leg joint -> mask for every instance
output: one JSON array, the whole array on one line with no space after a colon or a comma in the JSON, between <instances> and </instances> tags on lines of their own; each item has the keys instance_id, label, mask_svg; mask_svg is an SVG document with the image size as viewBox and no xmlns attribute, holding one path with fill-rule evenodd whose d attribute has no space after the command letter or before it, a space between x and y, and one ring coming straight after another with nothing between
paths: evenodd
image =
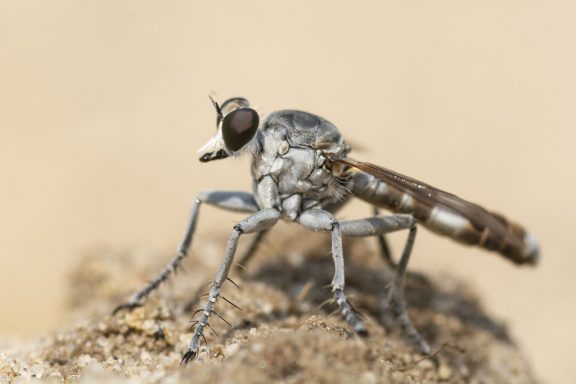
<instances>
[{"instance_id":1,"label":"leg joint","mask_svg":"<svg viewBox=\"0 0 576 384\"><path fill-rule=\"evenodd\" d=\"M299 216L298 221L302 226L309 230L314 231L321 232L325 232L333 230L334 224L336 221L332 215L328 212L324 210L320 209L310 209L305 211Z\"/></svg>"},{"instance_id":2,"label":"leg joint","mask_svg":"<svg viewBox=\"0 0 576 384\"><path fill-rule=\"evenodd\" d=\"M234 226L234 230L240 233L250 233L259 232L268 229L277 223L280 217L280 212L272 208L263 209L243 220Z\"/></svg>"}]
</instances>

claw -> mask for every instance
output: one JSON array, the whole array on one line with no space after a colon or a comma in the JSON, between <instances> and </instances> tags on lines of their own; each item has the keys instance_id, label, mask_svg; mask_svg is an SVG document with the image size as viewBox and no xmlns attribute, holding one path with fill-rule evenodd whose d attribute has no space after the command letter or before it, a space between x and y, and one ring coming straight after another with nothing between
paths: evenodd
<instances>
[{"instance_id":1,"label":"claw","mask_svg":"<svg viewBox=\"0 0 576 384\"><path fill-rule=\"evenodd\" d=\"M190 348L183 354L181 361L181 365L187 365L190 361L194 360L197 356L197 351Z\"/></svg>"},{"instance_id":2,"label":"claw","mask_svg":"<svg viewBox=\"0 0 576 384\"><path fill-rule=\"evenodd\" d=\"M355 331L360 337L364 338L368 338L370 335L369 331L362 325L363 326L355 330Z\"/></svg>"},{"instance_id":3,"label":"claw","mask_svg":"<svg viewBox=\"0 0 576 384\"><path fill-rule=\"evenodd\" d=\"M127 310L129 312L136 308L140 307L143 305L142 304L137 302L135 303L127 302L129 303L124 303L118 306L112 311L112 315L116 315L119 312L123 310Z\"/></svg>"}]
</instances>

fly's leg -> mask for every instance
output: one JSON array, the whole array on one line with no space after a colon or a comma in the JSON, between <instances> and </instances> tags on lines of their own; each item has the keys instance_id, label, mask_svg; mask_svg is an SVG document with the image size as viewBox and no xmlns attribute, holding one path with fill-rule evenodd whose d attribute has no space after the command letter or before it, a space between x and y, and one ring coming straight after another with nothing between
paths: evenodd
<instances>
[{"instance_id":1,"label":"fly's leg","mask_svg":"<svg viewBox=\"0 0 576 384\"><path fill-rule=\"evenodd\" d=\"M209 318L213 312L222 287L226 280L229 272L232 265L239 238L242 234L258 232L269 229L277 222L280 217L280 212L273 208L269 208L260 211L238 223L234 227L226 248L224 259L217 272L208 296L208 300L199 319L196 324L192 338L182 358L181 363L186 364L197 356L200 345L200 341L203 336L205 327L209 326Z\"/></svg>"},{"instance_id":2,"label":"fly's leg","mask_svg":"<svg viewBox=\"0 0 576 384\"><path fill-rule=\"evenodd\" d=\"M137 291L129 298L127 302L120 305L114 309L113 314L124 309L130 310L141 305L143 301L149 294L155 290L173 273L175 274L182 261L186 256L191 245L196 227L201 204L204 203L216 206L227 210L241 212L258 212L258 207L252 194L246 192L220 191L209 191L199 193L196 198L192 208L186 232L179 246L176 254L170 262L152 279L141 289Z\"/></svg>"},{"instance_id":3,"label":"fly's leg","mask_svg":"<svg viewBox=\"0 0 576 384\"><path fill-rule=\"evenodd\" d=\"M238 272L242 273L247 265L252 259L256 252L260 244L264 238L268 231L264 230L257 233L244 254L242 255L237 263L239 266Z\"/></svg>"},{"instance_id":4,"label":"fly's leg","mask_svg":"<svg viewBox=\"0 0 576 384\"><path fill-rule=\"evenodd\" d=\"M396 264L392 257L392 254L388 243L384 235L385 234L380 234L377 238L380 251L380 255L389 268L393 270L396 268ZM380 215L380 211L379 211L378 207L374 206L373 209L373 213L376 217Z\"/></svg>"},{"instance_id":5,"label":"fly's leg","mask_svg":"<svg viewBox=\"0 0 576 384\"><path fill-rule=\"evenodd\" d=\"M344 291L345 285L345 278L344 261L342 245L342 231L339 224L329 212L319 209L311 209L302 213L297 221L308 230L331 232L332 236L332 253L335 269L333 278L331 283L335 301L339 307L342 316L350 325L357 334L364 337L368 336L368 331L357 315L347 298Z\"/></svg>"},{"instance_id":6,"label":"fly's leg","mask_svg":"<svg viewBox=\"0 0 576 384\"><path fill-rule=\"evenodd\" d=\"M340 223L343 235L348 236L380 236L386 233L405 229L409 229L409 235L400 260L396 268L395 275L388 292L387 300L387 304L392 306L397 315L401 325L409 340L424 354L430 354L431 350L430 346L421 336L414 326L407 312L404 294L404 284L406 271L410 256L414 243L417 231L416 222L412 215L401 214L397 215L380 217L375 217L358 220L344 221Z\"/></svg>"},{"instance_id":7,"label":"fly's leg","mask_svg":"<svg viewBox=\"0 0 576 384\"><path fill-rule=\"evenodd\" d=\"M335 271L332 283L332 287L335 299L345 320L351 325L354 331L361 336L366 337L369 335L368 331L358 317L354 309L349 302L344 292L345 278L344 262L342 246L342 236L340 226L338 222L334 222L332 230L332 254L335 267Z\"/></svg>"},{"instance_id":8,"label":"fly's leg","mask_svg":"<svg viewBox=\"0 0 576 384\"><path fill-rule=\"evenodd\" d=\"M417 227L414 223L410 228L408 237L399 263L397 267L393 282L388 294L388 304L392 306L397 315L400 322L408 338L419 350L422 354L429 355L432 353L431 347L420 334L413 324L406 309L406 303L404 295L404 284L407 267L415 240L417 231Z\"/></svg>"}]
</instances>

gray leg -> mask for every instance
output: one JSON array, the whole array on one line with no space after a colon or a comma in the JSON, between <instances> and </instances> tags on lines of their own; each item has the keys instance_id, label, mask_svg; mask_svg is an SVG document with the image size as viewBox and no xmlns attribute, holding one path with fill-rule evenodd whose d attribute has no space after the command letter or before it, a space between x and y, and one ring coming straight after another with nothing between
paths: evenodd
<instances>
[{"instance_id":1,"label":"gray leg","mask_svg":"<svg viewBox=\"0 0 576 384\"><path fill-rule=\"evenodd\" d=\"M396 269L396 264L392 258L391 251L385 236L382 234L377 237L381 257L390 269ZM374 206L373 211L374 216L379 216L380 214L378 207Z\"/></svg>"},{"instance_id":2,"label":"gray leg","mask_svg":"<svg viewBox=\"0 0 576 384\"><path fill-rule=\"evenodd\" d=\"M378 236L400 230L408 229L412 227L415 223L413 216L408 214L396 214L398 215L372 217L358 220L341 221L340 225L342 229L342 234L346 236L359 237L374 236Z\"/></svg>"},{"instance_id":3,"label":"gray leg","mask_svg":"<svg viewBox=\"0 0 576 384\"><path fill-rule=\"evenodd\" d=\"M404 282L408 263L415 239L417 231L415 223L410 229L409 235L401 258L396 270L394 280L388 294L388 304L392 305L405 332L409 340L419 349L422 354L429 355L432 353L431 348L414 326L410 318L406 309L406 303L404 295Z\"/></svg>"},{"instance_id":4,"label":"gray leg","mask_svg":"<svg viewBox=\"0 0 576 384\"><path fill-rule=\"evenodd\" d=\"M332 256L334 261L335 269L333 279L331 284L335 300L339 307L341 313L344 318L352 327L355 332L362 336L367 336L368 332L364 325L359 319L349 302L344 292L345 282L344 262L342 244L342 232L339 224L329 212L319 209L311 209L302 213L297 221L307 229L314 231L332 231Z\"/></svg>"},{"instance_id":5,"label":"gray leg","mask_svg":"<svg viewBox=\"0 0 576 384\"><path fill-rule=\"evenodd\" d=\"M410 229L408 238L400 261L396 268L396 272L388 293L388 297L387 304L392 306L407 336L412 343L417 346L423 354L431 354L431 349L427 342L421 336L412 323L406 309L404 294L404 282L407 267L415 239L417 231L416 223L412 215L392 215L394 216L376 217L365 219L341 222L342 234L349 236L377 236L394 231L404 229Z\"/></svg>"},{"instance_id":6,"label":"gray leg","mask_svg":"<svg viewBox=\"0 0 576 384\"><path fill-rule=\"evenodd\" d=\"M142 301L153 291L159 287L171 274L176 272L184 258L187 254L191 244L196 227L200 206L202 202L228 210L240 212L257 212L258 208L256 203L252 194L245 192L211 191L199 193L196 198L191 212L189 221L185 235L178 248L177 253L171 261L163 268L159 274L149 281L146 286L132 295L126 303L120 305L114 309L113 314L123 309L129 310L141 305Z\"/></svg>"},{"instance_id":7,"label":"gray leg","mask_svg":"<svg viewBox=\"0 0 576 384\"><path fill-rule=\"evenodd\" d=\"M209 325L208 321L210 316L214 311L215 304L219 296L222 286L226 280L232 264L240 235L244 233L250 233L259 232L268 229L278 222L280 216L280 212L272 208L268 208L260 211L238 223L234 227L226 248L224 259L215 277L209 294L208 299L201 316L196 324L192 338L182 358L182 364L186 364L197 356L200 344L200 340L203 336L204 328Z\"/></svg>"},{"instance_id":8,"label":"gray leg","mask_svg":"<svg viewBox=\"0 0 576 384\"><path fill-rule=\"evenodd\" d=\"M258 247L267 233L268 233L268 229L257 233L244 254L240 258L238 262L239 267L238 272L242 273L247 265L251 260L255 254Z\"/></svg>"}]
</instances>

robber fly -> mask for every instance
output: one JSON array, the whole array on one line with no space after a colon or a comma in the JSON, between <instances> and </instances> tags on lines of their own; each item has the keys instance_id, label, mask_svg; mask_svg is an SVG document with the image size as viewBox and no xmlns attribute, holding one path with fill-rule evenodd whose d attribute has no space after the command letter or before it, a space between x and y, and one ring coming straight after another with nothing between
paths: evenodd
<instances>
[{"instance_id":1,"label":"robber fly","mask_svg":"<svg viewBox=\"0 0 576 384\"><path fill-rule=\"evenodd\" d=\"M393 263L382 240L382 250L390 264L394 264L395 276L388 292L388 302L395 311L408 337L423 354L431 354L431 348L414 327L405 309L404 294L404 279L418 224L422 225L436 233L466 244L476 245L498 253L516 264L535 264L538 259L538 245L534 237L520 226L477 205L412 178L373 164L352 159L348 155L350 148L336 127L328 121L311 113L294 110L283 110L272 113L261 123L258 114L245 98L230 98L221 105L212 100L217 114L217 134L199 150L199 161L206 162L244 155L250 156L253 185L253 193L230 191L210 191L199 193L193 206L187 231L175 257L156 277L117 309L129 309L137 306L172 273L176 271L190 247L195 230L200 206L204 203L232 211L251 213L248 217L234 225L225 252L224 259L217 272L201 315L195 324L192 338L182 358L184 364L197 356L205 328L210 327L209 318L214 315L216 302L221 297L221 288L228 279L239 239L243 234L258 233L252 246L241 262L246 262L265 232L281 220L298 223L308 230L329 232L331 236L331 247L335 270L331 284L335 302L344 318L357 334L367 337L368 331L347 299L345 292L345 275L342 242L342 236L379 236L399 230L408 230L408 238L399 262ZM373 205L395 213L388 216L376 215L364 219L339 221L333 215L354 196Z\"/></svg>"}]
</instances>

